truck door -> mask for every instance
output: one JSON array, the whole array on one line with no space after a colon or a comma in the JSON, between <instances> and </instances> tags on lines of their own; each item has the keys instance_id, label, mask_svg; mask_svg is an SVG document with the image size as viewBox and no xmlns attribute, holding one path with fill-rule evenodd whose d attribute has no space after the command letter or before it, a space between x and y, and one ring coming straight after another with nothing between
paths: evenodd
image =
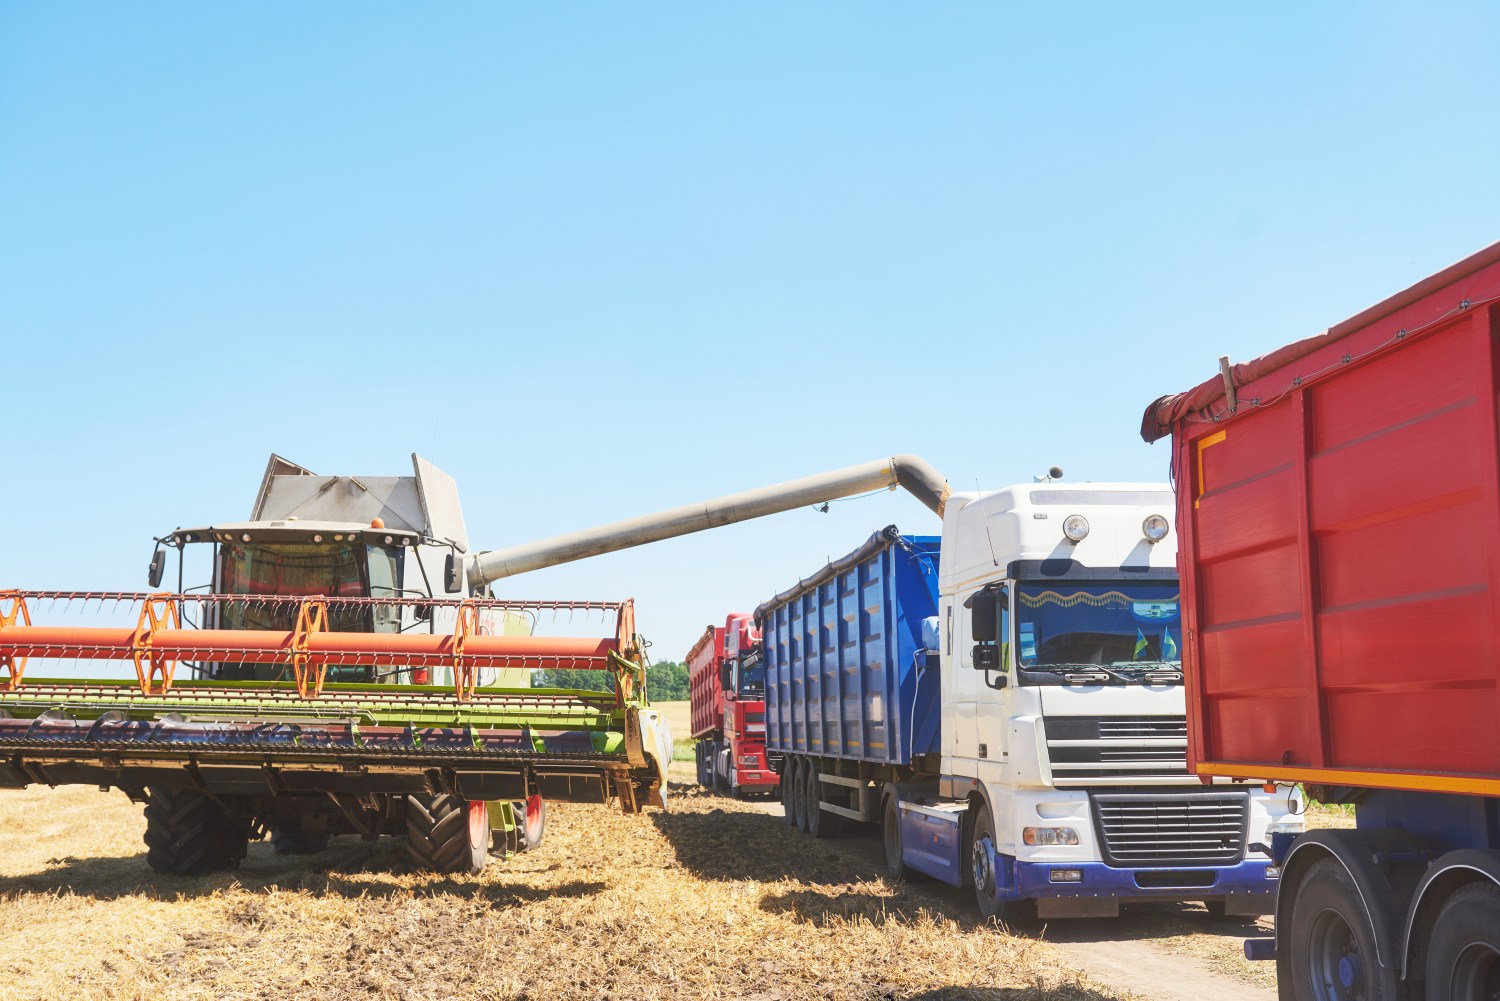
<instances>
[{"instance_id":1,"label":"truck door","mask_svg":"<svg viewBox=\"0 0 1500 1001\"><path fill-rule=\"evenodd\" d=\"M976 777L979 694L982 687L982 675L974 669L971 610L963 606L974 591L956 594L943 611L947 641L951 644L946 661L952 665L951 678L944 680L948 697L944 699L945 751L951 758L948 769L954 776Z\"/></svg>"}]
</instances>

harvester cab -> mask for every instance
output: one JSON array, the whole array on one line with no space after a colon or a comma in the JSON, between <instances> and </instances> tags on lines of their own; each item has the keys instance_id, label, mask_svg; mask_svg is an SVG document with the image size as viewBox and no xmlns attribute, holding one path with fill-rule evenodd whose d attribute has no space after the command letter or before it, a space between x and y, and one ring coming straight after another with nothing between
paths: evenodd
<instances>
[{"instance_id":1,"label":"harvester cab","mask_svg":"<svg viewBox=\"0 0 1500 1001\"><path fill-rule=\"evenodd\" d=\"M664 720L645 703L642 649L631 602L525 601L497 598L468 572L472 558L453 479L416 455L410 477L321 476L273 455L248 521L179 529L160 540L149 571L152 593L0 591L0 786L86 784L119 789L146 804L148 863L160 873L198 874L235 867L252 841L269 833L279 852L321 851L331 834L404 835L416 866L442 872L477 872L489 854L524 851L542 838L545 798L618 803L629 813L662 800L672 741ZM27 661L129 661L134 678L39 679ZM535 669L594 669L614 674L615 692L531 688L528 680ZM56 625L46 619L91 605L130 612L135 625ZM533 635L537 624L582 621L585 635ZM171 550L177 553L177 591L159 592Z\"/></svg>"},{"instance_id":2,"label":"harvester cab","mask_svg":"<svg viewBox=\"0 0 1500 1001\"><path fill-rule=\"evenodd\" d=\"M275 454L271 456L249 521L176 529L157 544L177 551L177 592L204 590L227 599L204 609L203 628L234 630L294 630L299 599L316 596L329 598L327 630L337 632L392 633L452 631L452 622L423 601L443 597L449 566L461 567L469 543L454 480L431 463L414 454L412 477L320 476ZM328 681L429 683L428 668L378 670L368 664L330 667ZM285 675L285 665L229 662L196 665L197 676L225 680L272 680ZM191 548L209 547L209 583L189 588L186 567ZM525 615L484 615L486 629L512 635L529 628ZM529 671L510 671L503 679L489 668L481 673L479 685L526 686ZM158 588L165 561L153 554L151 587ZM350 598L382 599L359 605L338 602ZM468 592L463 573L458 573L458 591ZM293 601L257 601L257 595Z\"/></svg>"}]
</instances>

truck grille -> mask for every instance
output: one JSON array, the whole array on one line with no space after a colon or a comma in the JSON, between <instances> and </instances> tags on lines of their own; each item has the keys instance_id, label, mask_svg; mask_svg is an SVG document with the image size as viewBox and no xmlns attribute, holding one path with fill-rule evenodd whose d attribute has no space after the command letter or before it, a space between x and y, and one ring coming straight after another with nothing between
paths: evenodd
<instances>
[{"instance_id":1,"label":"truck grille","mask_svg":"<svg viewBox=\"0 0 1500 1001\"><path fill-rule=\"evenodd\" d=\"M1186 776L1186 721L1184 716L1098 717L1047 716L1044 723L1054 780L1058 785L1081 784L1090 780L1111 779L1127 783L1133 778Z\"/></svg>"},{"instance_id":2,"label":"truck grille","mask_svg":"<svg viewBox=\"0 0 1500 1001\"><path fill-rule=\"evenodd\" d=\"M1220 793L1194 793L1167 794L1149 793L1094 794L1091 798L1094 821L1106 864L1115 867L1219 865L1237 863L1243 859L1248 823L1249 797L1246 792Z\"/></svg>"}]
</instances>

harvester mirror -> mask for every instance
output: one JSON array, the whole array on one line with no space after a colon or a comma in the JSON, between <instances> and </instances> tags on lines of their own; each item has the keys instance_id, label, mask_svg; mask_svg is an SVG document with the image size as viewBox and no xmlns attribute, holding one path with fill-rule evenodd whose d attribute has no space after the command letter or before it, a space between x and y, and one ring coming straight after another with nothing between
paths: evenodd
<instances>
[{"instance_id":1,"label":"harvester mirror","mask_svg":"<svg viewBox=\"0 0 1500 1001\"><path fill-rule=\"evenodd\" d=\"M464 577L462 564L456 552L451 551L446 555L444 574L445 589L447 593L458 593L463 589Z\"/></svg>"},{"instance_id":2,"label":"harvester mirror","mask_svg":"<svg viewBox=\"0 0 1500 1001\"><path fill-rule=\"evenodd\" d=\"M148 573L148 584L150 588L155 589L159 587L163 578L165 569L166 554L164 550L158 547L153 554L150 563Z\"/></svg>"}]
</instances>

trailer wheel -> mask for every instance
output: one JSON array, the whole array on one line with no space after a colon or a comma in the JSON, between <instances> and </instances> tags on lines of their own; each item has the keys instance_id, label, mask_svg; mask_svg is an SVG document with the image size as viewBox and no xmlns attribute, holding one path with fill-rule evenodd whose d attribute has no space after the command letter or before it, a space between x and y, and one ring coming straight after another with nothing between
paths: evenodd
<instances>
[{"instance_id":1,"label":"trailer wheel","mask_svg":"<svg viewBox=\"0 0 1500 1001\"><path fill-rule=\"evenodd\" d=\"M1358 891L1344 867L1334 859L1326 858L1312 865L1294 899L1289 933L1292 988L1295 998L1317 1001L1397 1001L1406 995L1395 972L1381 967L1377 959L1375 933L1366 916Z\"/></svg>"},{"instance_id":2,"label":"trailer wheel","mask_svg":"<svg viewBox=\"0 0 1500 1001\"><path fill-rule=\"evenodd\" d=\"M234 869L245 858L248 842L247 827L228 814L218 802L195 790L175 790L151 787L145 809L147 856L148 865L156 872L170 875L195 876Z\"/></svg>"},{"instance_id":3,"label":"trailer wheel","mask_svg":"<svg viewBox=\"0 0 1500 1001\"><path fill-rule=\"evenodd\" d=\"M819 805L821 798L821 788L820 775L816 762L811 762L808 771L806 788L807 810L807 830L817 839L828 839L837 837L840 833L842 817L836 814L822 810Z\"/></svg>"},{"instance_id":4,"label":"trailer wheel","mask_svg":"<svg viewBox=\"0 0 1500 1001\"><path fill-rule=\"evenodd\" d=\"M797 825L795 802L795 795L797 786L796 775L796 759L791 757L783 758L783 764L779 779L779 789L783 806L785 824L796 829Z\"/></svg>"},{"instance_id":5,"label":"trailer wheel","mask_svg":"<svg viewBox=\"0 0 1500 1001\"><path fill-rule=\"evenodd\" d=\"M478 873L485 864L491 841L487 805L481 800L466 800L454 795L408 795L406 814L408 852L418 868L437 873Z\"/></svg>"},{"instance_id":6,"label":"trailer wheel","mask_svg":"<svg viewBox=\"0 0 1500 1001\"><path fill-rule=\"evenodd\" d=\"M793 779L793 788L795 827L804 833L808 831L808 818L806 781L811 762L807 759L798 758Z\"/></svg>"},{"instance_id":7,"label":"trailer wheel","mask_svg":"<svg viewBox=\"0 0 1500 1001\"><path fill-rule=\"evenodd\" d=\"M882 829L887 875L892 881L906 878L908 872L904 859L898 797L893 793L885 798L882 814Z\"/></svg>"},{"instance_id":8,"label":"trailer wheel","mask_svg":"<svg viewBox=\"0 0 1500 1001\"><path fill-rule=\"evenodd\" d=\"M1467 885L1454 893L1439 912L1430 940L1425 971L1427 1001L1487 1001L1500 996L1500 889L1489 883Z\"/></svg>"}]
</instances>

